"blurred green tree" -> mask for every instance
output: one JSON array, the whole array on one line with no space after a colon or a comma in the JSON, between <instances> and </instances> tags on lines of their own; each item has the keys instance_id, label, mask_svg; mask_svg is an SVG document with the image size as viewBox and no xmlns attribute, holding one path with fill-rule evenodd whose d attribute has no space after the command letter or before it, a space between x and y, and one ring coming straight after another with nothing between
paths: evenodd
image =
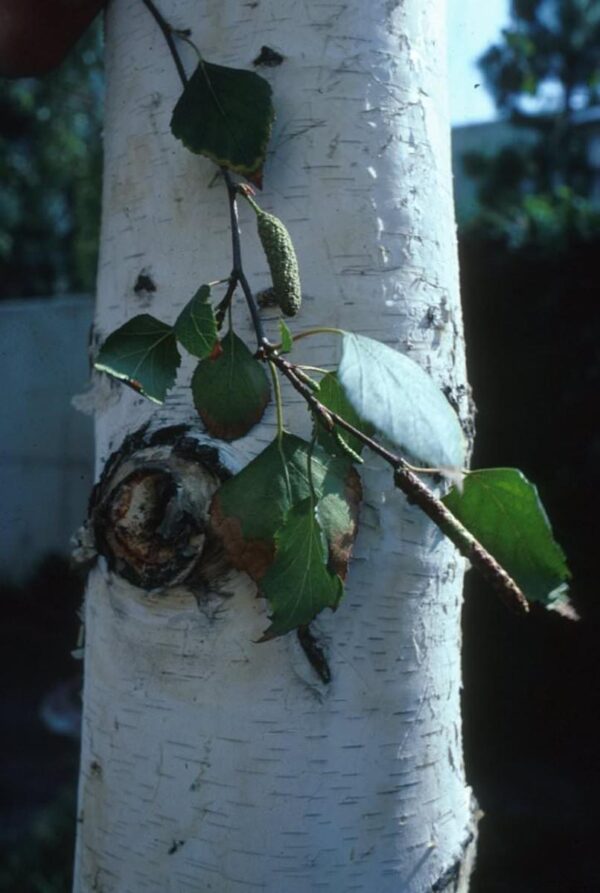
<instances>
[{"instance_id":1,"label":"blurred green tree","mask_svg":"<svg viewBox=\"0 0 600 893\"><path fill-rule=\"evenodd\" d=\"M516 125L524 125L537 131L539 139L533 158L534 167L524 162L522 175L534 178L534 186L537 190L550 189L565 185L583 194L587 193L585 142L580 129L573 126L573 116L598 103L600 96L600 3L596 0L511 0L511 25L502 31L502 42L492 45L479 60L482 73L499 109Z\"/></svg>"},{"instance_id":2,"label":"blurred green tree","mask_svg":"<svg viewBox=\"0 0 600 893\"><path fill-rule=\"evenodd\" d=\"M0 196L0 298L7 298L93 290L96 270L100 204L102 150L101 135L104 92L101 25L97 22L84 36L59 68L43 77L0 81L0 177L2 181Z\"/></svg>"},{"instance_id":3,"label":"blurred green tree","mask_svg":"<svg viewBox=\"0 0 600 893\"><path fill-rule=\"evenodd\" d=\"M486 83L503 117L514 126L528 129L537 137L532 140L517 140L514 145L506 145L493 155L476 152L465 153L463 160L466 173L477 181L482 215L471 225L489 227L496 233L506 229L509 240L548 239L554 247L558 233L563 235L573 229L583 235L598 220L589 200L592 174L588 159L588 129L581 124L586 112L600 102L600 2L596 0L511 0L511 25L502 31L502 39L487 50L478 61Z\"/></svg>"},{"instance_id":4,"label":"blurred green tree","mask_svg":"<svg viewBox=\"0 0 600 893\"><path fill-rule=\"evenodd\" d=\"M597 0L511 0L511 25L502 31L502 42L491 46L480 59L480 66L499 109L509 114L514 121L541 127L554 122L557 115L567 117L574 111L595 104L600 98L600 5Z\"/></svg>"}]
</instances>

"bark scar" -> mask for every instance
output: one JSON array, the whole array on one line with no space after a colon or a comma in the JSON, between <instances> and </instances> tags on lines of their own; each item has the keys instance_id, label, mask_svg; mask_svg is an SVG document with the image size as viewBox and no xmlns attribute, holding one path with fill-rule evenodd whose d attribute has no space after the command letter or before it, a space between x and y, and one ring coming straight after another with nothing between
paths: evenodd
<instances>
[{"instance_id":1,"label":"bark scar","mask_svg":"<svg viewBox=\"0 0 600 893\"><path fill-rule=\"evenodd\" d=\"M188 430L177 427L149 435L145 429L125 441L118 452L111 456L92 498L88 526L93 531L96 548L107 560L111 569L133 584L149 591L179 585L197 571L207 540L208 509L212 497L226 475L218 460L218 452L205 445L193 446Z\"/></svg>"},{"instance_id":2,"label":"bark scar","mask_svg":"<svg viewBox=\"0 0 600 893\"><path fill-rule=\"evenodd\" d=\"M139 273L134 286L134 291L136 294L156 292L157 288L155 283L151 276L143 270Z\"/></svg>"},{"instance_id":3,"label":"bark scar","mask_svg":"<svg viewBox=\"0 0 600 893\"><path fill-rule=\"evenodd\" d=\"M275 50L267 46L263 45L258 56L253 61L253 65L256 66L275 67L281 65L284 60L284 56Z\"/></svg>"}]
</instances>

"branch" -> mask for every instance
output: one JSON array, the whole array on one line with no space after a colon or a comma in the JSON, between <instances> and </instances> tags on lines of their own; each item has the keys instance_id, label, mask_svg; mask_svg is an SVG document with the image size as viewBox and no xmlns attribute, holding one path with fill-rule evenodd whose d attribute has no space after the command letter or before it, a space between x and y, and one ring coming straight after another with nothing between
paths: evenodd
<instances>
[{"instance_id":1,"label":"branch","mask_svg":"<svg viewBox=\"0 0 600 893\"><path fill-rule=\"evenodd\" d=\"M524 595L516 583L487 551L410 469L406 462L320 403L309 386L310 379L303 372L279 355L265 335L263 326L252 291L243 270L237 202L237 186L226 168L220 167L227 189L229 201L233 267L227 293L218 310L224 314L229 305L236 285L240 283L249 309L258 344L257 358L272 362L290 382L297 392L302 395L317 418L331 431L337 426L351 434L390 465L394 471L394 483L406 496L409 502L416 504L454 544L462 555L468 559L491 583L501 597L511 607L528 612L529 607ZM173 37L177 32L160 13L152 0L141 0L157 22L169 48L183 86L187 84L188 79Z\"/></svg>"},{"instance_id":2,"label":"branch","mask_svg":"<svg viewBox=\"0 0 600 893\"><path fill-rule=\"evenodd\" d=\"M233 181L230 173L224 166L220 169L226 183L229 201L232 245L233 267L230 279L233 284L231 294L226 294L227 304L224 298L222 305L225 310L232 297L233 289L238 282L242 288L251 317L257 340L259 350L268 344L262 323L252 291L243 270L241 252L239 224L237 206L237 186ZM173 35L179 33L163 16L157 8L152 0L142 0L148 11L152 14L164 37L170 51L183 86L187 84L188 78L174 40Z\"/></svg>"},{"instance_id":3,"label":"branch","mask_svg":"<svg viewBox=\"0 0 600 893\"><path fill-rule=\"evenodd\" d=\"M353 435L372 451L385 460L394 469L394 483L406 496L409 502L418 506L453 543L461 554L488 580L499 595L511 608L524 612L529 612L529 606L523 593L517 584L482 545L458 520L443 503L409 468L404 460L352 425L340 416L319 402L295 367L271 348L266 350L269 360L278 367L298 393L302 395L315 415L322 421L329 431L335 425Z\"/></svg>"},{"instance_id":4,"label":"branch","mask_svg":"<svg viewBox=\"0 0 600 893\"><path fill-rule=\"evenodd\" d=\"M233 265L232 276L241 285L251 317L257 340L259 351L268 344L263 326L253 294L243 269L241 251L239 223L237 204L237 186L233 181L230 173L226 168L221 169L227 187L229 202Z\"/></svg>"},{"instance_id":5,"label":"branch","mask_svg":"<svg viewBox=\"0 0 600 893\"><path fill-rule=\"evenodd\" d=\"M222 325L232 300L233 295L237 286L238 281L233 272L230 277L228 287L225 295L216 307L215 314L218 329L220 329Z\"/></svg>"},{"instance_id":6,"label":"branch","mask_svg":"<svg viewBox=\"0 0 600 893\"><path fill-rule=\"evenodd\" d=\"M164 37L170 51L182 84L185 87L188 81L187 75L173 37L177 32L162 15L153 2L153 0L141 0L154 18Z\"/></svg>"}]
</instances>

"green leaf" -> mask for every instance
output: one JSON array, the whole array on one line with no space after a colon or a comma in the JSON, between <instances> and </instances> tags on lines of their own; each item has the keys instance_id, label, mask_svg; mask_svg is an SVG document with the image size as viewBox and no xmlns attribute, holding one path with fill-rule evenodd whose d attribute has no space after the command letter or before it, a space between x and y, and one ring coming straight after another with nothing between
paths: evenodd
<instances>
[{"instance_id":1,"label":"green leaf","mask_svg":"<svg viewBox=\"0 0 600 893\"><path fill-rule=\"evenodd\" d=\"M201 360L194 373L191 386L195 406L210 434L221 439L230 441L246 434L261 418L270 397L269 381L261 362L255 359L249 349L239 337L230 330L221 343L221 351L218 355Z\"/></svg>"},{"instance_id":2,"label":"green leaf","mask_svg":"<svg viewBox=\"0 0 600 893\"><path fill-rule=\"evenodd\" d=\"M519 470L510 468L476 470L465 477L462 493L454 488L442 499L447 507L482 544L517 582L528 600L541 602L550 607L554 602L565 600L565 583L571 577L562 548L554 539L549 521L536 489Z\"/></svg>"},{"instance_id":3,"label":"green leaf","mask_svg":"<svg viewBox=\"0 0 600 893\"><path fill-rule=\"evenodd\" d=\"M175 324L175 334L177 339L189 353L201 359L210 356L218 340L218 333L214 310L209 300L210 296L210 289L209 285L203 285L189 302L182 310Z\"/></svg>"},{"instance_id":4,"label":"green leaf","mask_svg":"<svg viewBox=\"0 0 600 893\"><path fill-rule=\"evenodd\" d=\"M293 340L292 335L288 327L284 321L280 319L279 321L280 339L281 342L280 353L288 353L292 351L293 347Z\"/></svg>"},{"instance_id":5,"label":"green leaf","mask_svg":"<svg viewBox=\"0 0 600 893\"><path fill-rule=\"evenodd\" d=\"M310 444L296 436L284 433L280 442L275 440L237 475L222 485L214 499L211 511L213 527L220 536L232 565L245 571L259 581L273 559L275 536L291 508L311 496L308 471ZM312 454L312 478L323 528L329 545L329 564L341 576L345 576L357 525L358 508L361 496L360 480L349 459L331 456L316 445Z\"/></svg>"},{"instance_id":6,"label":"green leaf","mask_svg":"<svg viewBox=\"0 0 600 893\"><path fill-rule=\"evenodd\" d=\"M262 182L262 171L274 116L274 111L271 100L271 88L268 82L254 72L231 68L200 61L175 107L171 122L172 133L192 152L206 156L217 164L244 176L260 188Z\"/></svg>"},{"instance_id":7,"label":"green leaf","mask_svg":"<svg viewBox=\"0 0 600 893\"><path fill-rule=\"evenodd\" d=\"M362 419L369 423L396 446L404 450L418 462L439 467L463 467L465 459L465 441L457 415L434 382L413 360L381 343L363 336L344 333L342 357L338 372L338 378L351 404Z\"/></svg>"},{"instance_id":8,"label":"green leaf","mask_svg":"<svg viewBox=\"0 0 600 893\"><path fill-rule=\"evenodd\" d=\"M174 383L181 358L177 346L173 328L146 313L135 317L110 334L102 346L94 364L95 368L108 373L132 386L135 390L157 403L163 403L167 392Z\"/></svg>"},{"instance_id":9,"label":"green leaf","mask_svg":"<svg viewBox=\"0 0 600 893\"><path fill-rule=\"evenodd\" d=\"M369 436L372 432L372 426L363 422L346 396L335 373L328 373L320 380L317 398L326 408L331 410L355 427ZM316 428L317 441L329 452L335 455L343 452L343 445L347 446L351 451L359 456L363 447L362 441L338 427L336 437L329 432L319 423ZM337 436L344 444L340 446Z\"/></svg>"},{"instance_id":10,"label":"green leaf","mask_svg":"<svg viewBox=\"0 0 600 893\"><path fill-rule=\"evenodd\" d=\"M336 608L343 594L343 586L341 578L327 569L327 545L318 517L318 511L310 497L291 508L276 536L276 558L261 582L261 592L268 600L271 610L271 624L262 637L262 641L281 635L301 625L309 623L324 608Z\"/></svg>"}]
</instances>

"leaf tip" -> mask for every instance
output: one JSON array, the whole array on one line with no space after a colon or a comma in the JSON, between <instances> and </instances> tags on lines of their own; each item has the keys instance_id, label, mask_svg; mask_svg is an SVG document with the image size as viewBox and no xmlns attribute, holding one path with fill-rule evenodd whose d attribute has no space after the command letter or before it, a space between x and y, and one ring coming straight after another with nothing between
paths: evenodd
<instances>
[{"instance_id":1,"label":"leaf tip","mask_svg":"<svg viewBox=\"0 0 600 893\"><path fill-rule=\"evenodd\" d=\"M284 633L282 632L278 632L272 623L262 634L256 641L255 639L255 644L263 644L270 641L274 640L276 638L281 637Z\"/></svg>"},{"instance_id":2,"label":"leaf tip","mask_svg":"<svg viewBox=\"0 0 600 893\"><path fill-rule=\"evenodd\" d=\"M574 606L568 595L568 585L564 583L551 592L548 597L549 601L546 607L548 610L558 614L565 619L578 622L581 618Z\"/></svg>"}]
</instances>

